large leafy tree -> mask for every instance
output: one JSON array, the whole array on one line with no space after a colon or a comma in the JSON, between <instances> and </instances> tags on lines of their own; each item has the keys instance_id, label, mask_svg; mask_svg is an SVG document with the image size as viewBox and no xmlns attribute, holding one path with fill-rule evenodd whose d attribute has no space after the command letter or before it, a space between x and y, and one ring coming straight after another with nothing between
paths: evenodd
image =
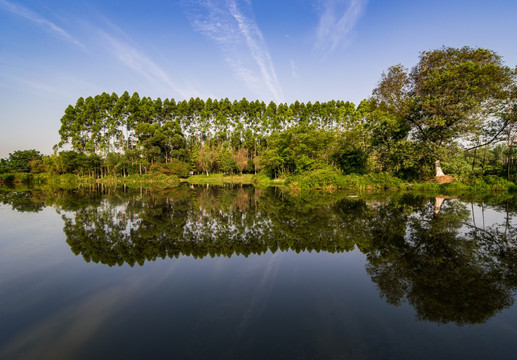
<instances>
[{"instance_id":1,"label":"large leafy tree","mask_svg":"<svg viewBox=\"0 0 517 360\"><path fill-rule=\"evenodd\" d=\"M373 95L379 100L385 102L399 124L407 124L410 128L410 137L422 144L426 156L435 161L437 176L443 175L439 161L444 147L457 143L465 143L471 135L483 132L484 123L498 116L501 106L508 97L515 80L515 75L509 67L503 65L501 57L491 50L479 48L445 48L422 52L418 63L409 72L401 65L392 66L382 77Z\"/></svg>"},{"instance_id":2,"label":"large leafy tree","mask_svg":"<svg viewBox=\"0 0 517 360\"><path fill-rule=\"evenodd\" d=\"M30 150L18 150L13 152L9 154L9 158L4 164L5 170L16 172L30 172L35 161L40 161L43 159L43 155L37 150L32 149Z\"/></svg>"}]
</instances>

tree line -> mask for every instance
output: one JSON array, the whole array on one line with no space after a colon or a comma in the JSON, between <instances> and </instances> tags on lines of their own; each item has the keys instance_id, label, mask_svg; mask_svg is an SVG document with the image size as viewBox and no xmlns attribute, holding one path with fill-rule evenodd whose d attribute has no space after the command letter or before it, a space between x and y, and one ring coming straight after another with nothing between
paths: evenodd
<instances>
[{"instance_id":1,"label":"tree line","mask_svg":"<svg viewBox=\"0 0 517 360\"><path fill-rule=\"evenodd\" d=\"M34 156L34 169L60 173L70 172L98 177L109 175L120 176L157 172L187 176L192 173L254 173L261 171L271 177L287 176L317 169L331 169L345 173L388 172L405 180L443 174L442 167L446 172L458 175L477 173L510 176L517 109L516 71L503 64L501 57L491 50L479 48L445 48L421 52L417 65L409 69L400 64L390 67L381 77L371 96L356 105L347 101L276 103L272 102L220 99L198 99L182 100L141 97L138 93L102 94L77 100L76 104L66 107L59 131L61 142L55 146L56 153L48 157ZM0 165L4 170L19 169L8 159L3 159Z\"/></svg>"}]
</instances>

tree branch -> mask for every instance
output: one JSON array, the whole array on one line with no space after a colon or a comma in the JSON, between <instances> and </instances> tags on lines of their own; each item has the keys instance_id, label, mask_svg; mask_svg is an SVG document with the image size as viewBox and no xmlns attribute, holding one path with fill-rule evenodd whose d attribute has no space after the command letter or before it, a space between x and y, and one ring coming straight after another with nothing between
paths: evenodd
<instances>
[{"instance_id":1,"label":"tree branch","mask_svg":"<svg viewBox=\"0 0 517 360\"><path fill-rule=\"evenodd\" d=\"M503 126L492 139L489 140L489 141L482 144L479 144L469 148L465 150L468 151L481 147L483 147L490 144L495 141L498 137L506 128L508 124L508 121L506 121Z\"/></svg>"}]
</instances>

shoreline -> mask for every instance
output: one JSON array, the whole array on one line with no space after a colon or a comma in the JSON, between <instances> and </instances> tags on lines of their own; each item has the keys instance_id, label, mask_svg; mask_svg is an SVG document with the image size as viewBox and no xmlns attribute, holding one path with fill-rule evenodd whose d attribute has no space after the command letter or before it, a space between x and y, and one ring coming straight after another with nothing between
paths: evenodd
<instances>
[{"instance_id":1,"label":"shoreline","mask_svg":"<svg viewBox=\"0 0 517 360\"><path fill-rule=\"evenodd\" d=\"M360 175L356 174L342 175L331 174L330 178L321 177L318 172L301 174L279 179L271 179L264 175L244 174L223 175L225 174L193 175L187 178L180 178L175 175L130 175L126 177L114 177L110 176L98 179L70 174L55 175L46 173L35 174L25 173L0 174L0 187L13 187L26 186L39 188L60 189L67 189L98 184L109 186L124 185L130 187L159 188L174 188L183 183L200 186L246 185L258 188L279 187L293 192L316 191L331 193L339 190L364 192L401 191L436 193L505 192L517 192L517 185L511 182L503 181L494 182L487 178L468 184L457 181L441 183L433 179L421 182L409 183L388 174L370 174Z\"/></svg>"}]
</instances>

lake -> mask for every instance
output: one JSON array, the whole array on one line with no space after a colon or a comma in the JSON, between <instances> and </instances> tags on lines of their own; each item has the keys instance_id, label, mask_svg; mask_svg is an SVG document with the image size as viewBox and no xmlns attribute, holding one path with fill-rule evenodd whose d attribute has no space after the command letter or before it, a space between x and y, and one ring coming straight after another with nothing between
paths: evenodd
<instances>
[{"instance_id":1,"label":"lake","mask_svg":"<svg viewBox=\"0 0 517 360\"><path fill-rule=\"evenodd\" d=\"M0 196L0 359L140 359L144 358L205 359L453 359L517 359L517 308L514 303L517 285L517 199L507 194L448 196L435 196L402 192L386 194L323 193L291 194L274 187L262 190L251 187L180 187L173 189L88 188L65 190L1 189Z\"/></svg>"}]
</instances>

